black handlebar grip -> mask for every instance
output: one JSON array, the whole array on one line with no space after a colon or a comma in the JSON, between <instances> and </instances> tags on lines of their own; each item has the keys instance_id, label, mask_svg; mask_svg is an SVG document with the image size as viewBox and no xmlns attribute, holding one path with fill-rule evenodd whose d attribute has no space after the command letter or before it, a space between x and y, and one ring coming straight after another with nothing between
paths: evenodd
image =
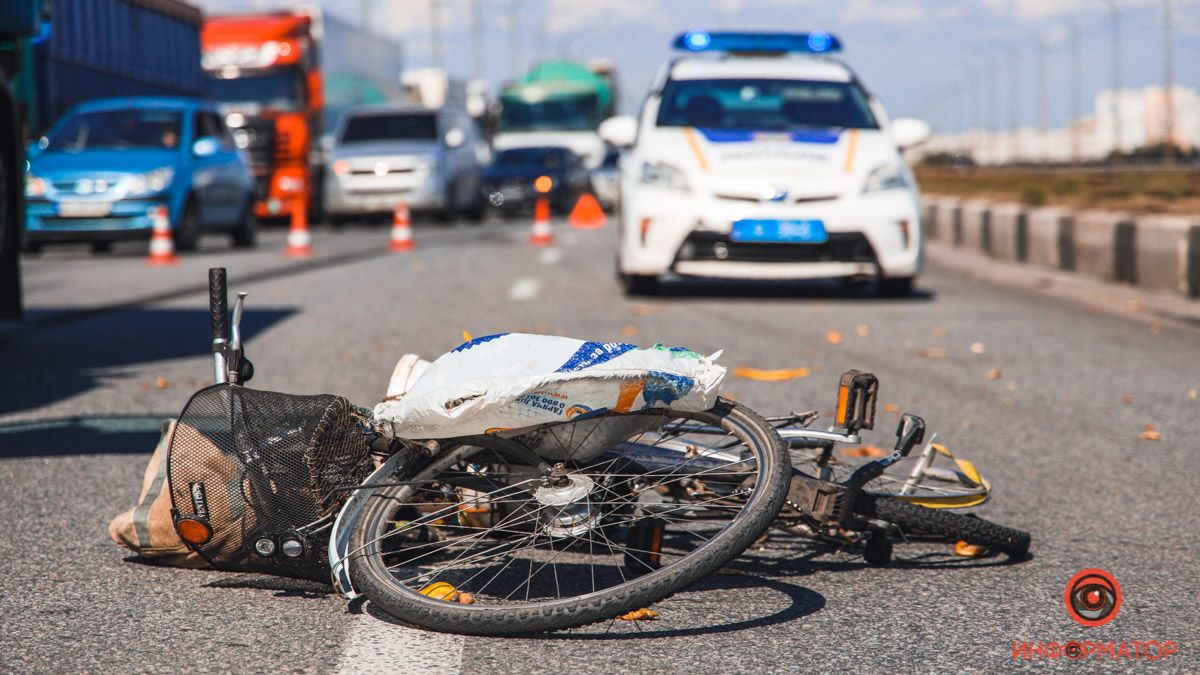
<instances>
[{"instance_id":1,"label":"black handlebar grip","mask_svg":"<svg viewBox=\"0 0 1200 675\"><path fill-rule=\"evenodd\" d=\"M222 267L209 268L209 294L211 334L213 339L228 339L228 317L226 269Z\"/></svg>"}]
</instances>

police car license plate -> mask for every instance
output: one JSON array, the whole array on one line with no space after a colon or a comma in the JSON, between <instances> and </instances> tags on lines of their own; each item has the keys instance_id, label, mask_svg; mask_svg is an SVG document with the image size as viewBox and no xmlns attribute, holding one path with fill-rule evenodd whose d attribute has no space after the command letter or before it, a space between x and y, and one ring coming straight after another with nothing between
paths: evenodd
<instances>
[{"instance_id":1,"label":"police car license plate","mask_svg":"<svg viewBox=\"0 0 1200 675\"><path fill-rule=\"evenodd\" d=\"M812 220L745 219L734 222L730 237L733 242L753 242L806 243L817 244L824 243L829 239L822 220Z\"/></svg>"}]
</instances>

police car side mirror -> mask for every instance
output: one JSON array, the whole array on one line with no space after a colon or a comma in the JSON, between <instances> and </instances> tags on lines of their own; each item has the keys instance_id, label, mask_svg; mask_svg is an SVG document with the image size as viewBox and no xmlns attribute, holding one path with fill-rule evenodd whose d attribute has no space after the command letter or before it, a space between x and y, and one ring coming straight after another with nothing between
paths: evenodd
<instances>
[{"instance_id":1,"label":"police car side mirror","mask_svg":"<svg viewBox=\"0 0 1200 675\"><path fill-rule=\"evenodd\" d=\"M619 148L625 148L632 147L636 141L637 129L637 121L634 116L622 115L609 118L602 122L598 129L598 133L603 140L612 145Z\"/></svg>"},{"instance_id":2,"label":"police car side mirror","mask_svg":"<svg viewBox=\"0 0 1200 675\"><path fill-rule=\"evenodd\" d=\"M891 122L890 131L893 141L902 149L910 148L926 141L931 136L931 130L928 124L921 120L914 118L897 118Z\"/></svg>"}]
</instances>

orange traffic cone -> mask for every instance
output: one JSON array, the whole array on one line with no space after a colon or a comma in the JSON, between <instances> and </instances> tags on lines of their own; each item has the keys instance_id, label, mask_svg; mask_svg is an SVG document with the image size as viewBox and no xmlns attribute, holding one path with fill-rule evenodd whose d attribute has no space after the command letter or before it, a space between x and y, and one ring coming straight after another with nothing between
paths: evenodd
<instances>
[{"instance_id":1,"label":"orange traffic cone","mask_svg":"<svg viewBox=\"0 0 1200 675\"><path fill-rule=\"evenodd\" d=\"M311 256L312 252L311 236L308 229L306 202L301 199L296 202L292 210L289 230L286 241L285 255L294 258L305 258Z\"/></svg>"},{"instance_id":2,"label":"orange traffic cone","mask_svg":"<svg viewBox=\"0 0 1200 675\"><path fill-rule=\"evenodd\" d=\"M160 267L177 265L179 261L175 254L168 209L165 205L159 205L154 211L152 218L152 234L149 249L149 254L145 264L151 266Z\"/></svg>"},{"instance_id":3,"label":"orange traffic cone","mask_svg":"<svg viewBox=\"0 0 1200 675\"><path fill-rule=\"evenodd\" d=\"M605 227L607 223L606 216L597 199L590 193L584 192L580 197L568 218L570 226L577 229L599 229Z\"/></svg>"},{"instance_id":4,"label":"orange traffic cone","mask_svg":"<svg viewBox=\"0 0 1200 675\"><path fill-rule=\"evenodd\" d=\"M411 251L415 248L410 220L409 208L405 201L398 201L393 212L393 221L388 249L392 252L402 252Z\"/></svg>"},{"instance_id":5,"label":"orange traffic cone","mask_svg":"<svg viewBox=\"0 0 1200 675\"><path fill-rule=\"evenodd\" d=\"M554 239L551 225L549 200L547 196L541 194L536 200L531 232L530 243L535 246L547 246L554 244Z\"/></svg>"}]
</instances>

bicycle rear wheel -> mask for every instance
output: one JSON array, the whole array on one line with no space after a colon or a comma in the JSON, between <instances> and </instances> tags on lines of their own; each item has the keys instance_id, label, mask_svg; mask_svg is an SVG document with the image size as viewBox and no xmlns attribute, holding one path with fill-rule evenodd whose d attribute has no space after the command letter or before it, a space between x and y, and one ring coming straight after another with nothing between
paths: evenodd
<instances>
[{"instance_id":1,"label":"bicycle rear wheel","mask_svg":"<svg viewBox=\"0 0 1200 675\"><path fill-rule=\"evenodd\" d=\"M434 630L477 635L500 635L562 629L610 618L662 599L728 563L770 526L785 498L790 472L788 456L777 433L755 412L722 400L707 412L650 411L594 418L543 427L512 439L482 437L451 445L398 480L405 484L376 488L353 527L350 543L350 573L355 585L374 604L396 618ZM559 464L550 477L512 449L513 442Z\"/></svg>"}]
</instances>

